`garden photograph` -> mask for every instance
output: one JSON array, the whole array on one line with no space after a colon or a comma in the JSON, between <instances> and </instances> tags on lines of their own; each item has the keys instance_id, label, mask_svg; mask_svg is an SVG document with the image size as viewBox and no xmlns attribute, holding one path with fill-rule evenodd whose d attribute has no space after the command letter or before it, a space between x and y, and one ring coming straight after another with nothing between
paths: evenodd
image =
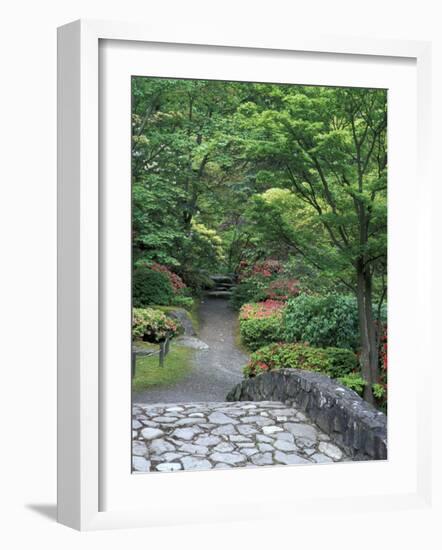
<instances>
[{"instance_id":1,"label":"garden photograph","mask_svg":"<svg viewBox=\"0 0 442 550\"><path fill-rule=\"evenodd\" d=\"M132 472L137 474L251 467L323 464L387 459L388 368L387 295L387 89L377 89L269 83L193 80L133 76L131 81L132 245L132 343L131 370L132 400Z\"/></svg>"}]
</instances>

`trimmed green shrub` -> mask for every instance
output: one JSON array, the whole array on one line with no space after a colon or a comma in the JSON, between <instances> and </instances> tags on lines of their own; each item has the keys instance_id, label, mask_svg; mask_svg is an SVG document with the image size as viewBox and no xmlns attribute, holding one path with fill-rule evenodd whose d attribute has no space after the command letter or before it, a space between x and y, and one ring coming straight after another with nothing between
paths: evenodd
<instances>
[{"instance_id":1,"label":"trimmed green shrub","mask_svg":"<svg viewBox=\"0 0 442 550\"><path fill-rule=\"evenodd\" d=\"M349 375L357 368L357 359L356 354L349 350L331 347L327 348L317 348L302 344L285 344L279 343L266 346L252 354L249 362L244 369L244 373L246 377L252 377L264 372L271 370L285 368L294 368L315 371L325 374L333 378Z\"/></svg>"},{"instance_id":2,"label":"trimmed green shrub","mask_svg":"<svg viewBox=\"0 0 442 550\"><path fill-rule=\"evenodd\" d=\"M268 317L253 319L240 320L240 333L241 339L245 346L252 351L271 343L281 341L281 320L280 316L271 316Z\"/></svg>"},{"instance_id":3,"label":"trimmed green shrub","mask_svg":"<svg viewBox=\"0 0 442 550\"><path fill-rule=\"evenodd\" d=\"M335 347L356 350L359 344L358 317L357 305L355 297L335 294L320 296L303 294L289 301L285 309L283 322L284 324L283 339L288 342L302 342L319 347Z\"/></svg>"},{"instance_id":4,"label":"trimmed green shrub","mask_svg":"<svg viewBox=\"0 0 442 550\"><path fill-rule=\"evenodd\" d=\"M180 325L174 320L168 317L161 311L151 308L133 308L132 319L132 339L135 340L140 339L151 342L159 342L163 340L168 336L174 337L179 333Z\"/></svg>"},{"instance_id":5,"label":"trimmed green shrub","mask_svg":"<svg viewBox=\"0 0 442 550\"><path fill-rule=\"evenodd\" d=\"M242 342L251 350L255 350L267 344L281 340L282 314L285 307L283 303L272 300L267 300L263 302L245 304L241 307L239 316L240 334Z\"/></svg>"},{"instance_id":6,"label":"trimmed green shrub","mask_svg":"<svg viewBox=\"0 0 442 550\"><path fill-rule=\"evenodd\" d=\"M132 298L134 307L143 307L156 304L161 305L169 305L172 301L174 297L174 292L169 279L165 273L154 271L146 267L140 267L135 270L133 274L132 289Z\"/></svg>"}]
</instances>

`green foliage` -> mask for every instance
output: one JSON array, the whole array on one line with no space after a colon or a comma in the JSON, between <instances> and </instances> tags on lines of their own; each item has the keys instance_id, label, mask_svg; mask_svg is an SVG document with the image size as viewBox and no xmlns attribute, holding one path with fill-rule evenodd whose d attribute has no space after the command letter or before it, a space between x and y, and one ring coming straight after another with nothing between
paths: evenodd
<instances>
[{"instance_id":1,"label":"green foliage","mask_svg":"<svg viewBox=\"0 0 442 550\"><path fill-rule=\"evenodd\" d=\"M356 355L349 350L334 348L316 348L308 346L304 344L283 344L279 343L263 347L251 355L251 359L245 368L244 373L246 377L251 377L270 370L285 368L295 368L320 372L334 378L349 375L357 366L357 362Z\"/></svg>"},{"instance_id":2,"label":"green foliage","mask_svg":"<svg viewBox=\"0 0 442 550\"><path fill-rule=\"evenodd\" d=\"M351 296L332 294L323 296L303 294L296 298L289 301L284 311L284 339L289 342L305 342L313 346L324 347L332 346L341 348L356 349L359 343L358 330L358 316L356 299Z\"/></svg>"},{"instance_id":3,"label":"green foliage","mask_svg":"<svg viewBox=\"0 0 442 550\"><path fill-rule=\"evenodd\" d=\"M203 224L192 221L189 233L183 240L181 249L179 254L180 262L180 272L186 284L195 290L198 291L207 285L208 273L217 271L224 260L222 241L216 231L207 227Z\"/></svg>"},{"instance_id":4,"label":"green foliage","mask_svg":"<svg viewBox=\"0 0 442 550\"><path fill-rule=\"evenodd\" d=\"M239 283L234 287L230 302L235 309L240 309L244 304L261 301L266 299L266 293L265 289L266 285L262 280L255 278Z\"/></svg>"},{"instance_id":5,"label":"green foliage","mask_svg":"<svg viewBox=\"0 0 442 550\"><path fill-rule=\"evenodd\" d=\"M132 337L134 341L138 339L153 342L159 342L163 340L168 336L172 337L178 334L181 327L176 321L169 318L162 312L158 310L150 308L133 308L132 323Z\"/></svg>"},{"instance_id":6,"label":"green foliage","mask_svg":"<svg viewBox=\"0 0 442 550\"><path fill-rule=\"evenodd\" d=\"M356 373L350 373L346 375L338 377L338 382L344 385L353 390L357 393L362 396L363 394L364 388L366 385L366 381L362 378L360 374Z\"/></svg>"},{"instance_id":7,"label":"green foliage","mask_svg":"<svg viewBox=\"0 0 442 550\"><path fill-rule=\"evenodd\" d=\"M139 267L133 272L132 291L133 307L143 307L155 304L162 305L166 305L170 304L174 297L174 292L171 284L167 276L163 273L152 270L146 267Z\"/></svg>"},{"instance_id":8,"label":"green foliage","mask_svg":"<svg viewBox=\"0 0 442 550\"><path fill-rule=\"evenodd\" d=\"M175 295L172 300L171 305L175 306L182 307L190 311L192 310L194 304L194 300L192 297L181 295Z\"/></svg>"},{"instance_id":9,"label":"green foliage","mask_svg":"<svg viewBox=\"0 0 442 550\"><path fill-rule=\"evenodd\" d=\"M373 384L373 393L374 395L377 399L382 400L386 394L386 389L384 385L380 384Z\"/></svg>"},{"instance_id":10,"label":"green foliage","mask_svg":"<svg viewBox=\"0 0 442 550\"><path fill-rule=\"evenodd\" d=\"M277 342L281 340L281 319L279 315L269 316L269 317L254 319L248 319L240 320L239 324L241 341L249 350L256 350L261 347L273 342Z\"/></svg>"}]
</instances>

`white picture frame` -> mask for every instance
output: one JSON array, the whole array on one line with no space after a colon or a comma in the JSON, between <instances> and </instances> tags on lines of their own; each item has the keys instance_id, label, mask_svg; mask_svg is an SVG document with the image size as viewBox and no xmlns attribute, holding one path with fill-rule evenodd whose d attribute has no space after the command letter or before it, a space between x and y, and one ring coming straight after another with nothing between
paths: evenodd
<instances>
[{"instance_id":1,"label":"white picture frame","mask_svg":"<svg viewBox=\"0 0 442 550\"><path fill-rule=\"evenodd\" d=\"M401 376L393 375L392 387L401 384L406 396L416 398L416 404L405 410L399 396L397 410L409 415L411 458L406 464L401 458L388 464L335 465L333 474L327 466L315 466L310 472L296 467L227 471L131 476L128 468L118 483L148 487L149 495L157 495L143 506L121 484L108 507L102 485L111 483L121 462L105 463L109 450L105 427L111 410L106 405L118 389L118 380L103 386L103 303L106 299L106 285L103 286L103 233L107 227L102 221L103 208L117 208L118 200L103 205L103 190L100 186L100 114L104 108L100 103L100 49L106 40L127 46L166 45L175 52L199 50L210 60L215 50L227 52L232 60L245 55L271 55L275 59L301 52L314 58L322 57L325 64L335 59L355 64L353 77L357 78L358 68L373 59L391 68L402 62L413 65L417 94L408 98L415 103L417 122L410 116L411 140L402 143L406 157L406 171L391 175L403 177L405 191L392 205L394 221L406 232L401 212L417 205L419 229L411 240L417 264L402 281L403 287L413 281L420 290L410 305L423 335L418 346L426 346L431 299L430 254L431 248L430 217L424 206L431 202L431 189L426 158L429 142L430 103L429 99L430 43L332 37L312 39L298 36L269 44L262 38L239 40L210 40L202 34L165 36L135 24L93 21L77 21L60 28L58 38L58 156L59 208L58 274L58 521L81 530L265 517L272 513L265 506L266 501L289 503L291 510L307 513L332 506L343 513L357 505L366 510L425 507L431 500L430 435L427 419L430 405L424 388L429 384L430 362L421 366L419 378L410 384L405 366ZM399 340L406 341L416 326L407 327L398 323L390 335L393 358L410 365L420 351L417 346L400 351ZM213 489L225 486L232 480L244 490L228 504L227 493L210 507L206 505ZM390 251L398 261L392 272L394 281L404 259L400 254L398 232L393 226ZM310 493L304 488L299 498L283 490L291 479L301 485L300 470L310 486ZM392 482L381 490L375 485L369 490L370 476L384 476ZM354 485L359 476L368 476L367 487L355 492ZM390 422L389 444L400 445L399 438ZM130 390L121 388L123 411ZM129 71L123 54L119 70ZM121 448L127 444L117 426ZM393 156L401 154L399 141L396 151L393 141ZM400 485L405 476L410 480L410 486ZM415 185L415 167L419 172L419 185ZM261 497L252 488L261 485ZM274 517L285 514L278 508ZM400 299L400 290L391 300ZM125 425L122 419L115 424Z\"/></svg>"}]
</instances>

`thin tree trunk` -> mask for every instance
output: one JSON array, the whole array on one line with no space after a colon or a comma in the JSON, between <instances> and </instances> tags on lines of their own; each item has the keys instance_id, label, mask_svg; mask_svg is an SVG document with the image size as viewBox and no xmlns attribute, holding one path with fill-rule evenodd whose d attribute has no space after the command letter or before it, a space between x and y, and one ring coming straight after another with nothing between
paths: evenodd
<instances>
[{"instance_id":1,"label":"thin tree trunk","mask_svg":"<svg viewBox=\"0 0 442 550\"><path fill-rule=\"evenodd\" d=\"M358 313L360 337L361 348L360 359L361 374L366 383L364 387L364 399L373 405L374 399L372 388L373 379L372 378L372 366L371 362L373 358L371 350L372 344L372 337L367 312L371 304L367 308L367 292L366 277L364 271L364 264L361 258L357 263L357 295Z\"/></svg>"}]
</instances>

